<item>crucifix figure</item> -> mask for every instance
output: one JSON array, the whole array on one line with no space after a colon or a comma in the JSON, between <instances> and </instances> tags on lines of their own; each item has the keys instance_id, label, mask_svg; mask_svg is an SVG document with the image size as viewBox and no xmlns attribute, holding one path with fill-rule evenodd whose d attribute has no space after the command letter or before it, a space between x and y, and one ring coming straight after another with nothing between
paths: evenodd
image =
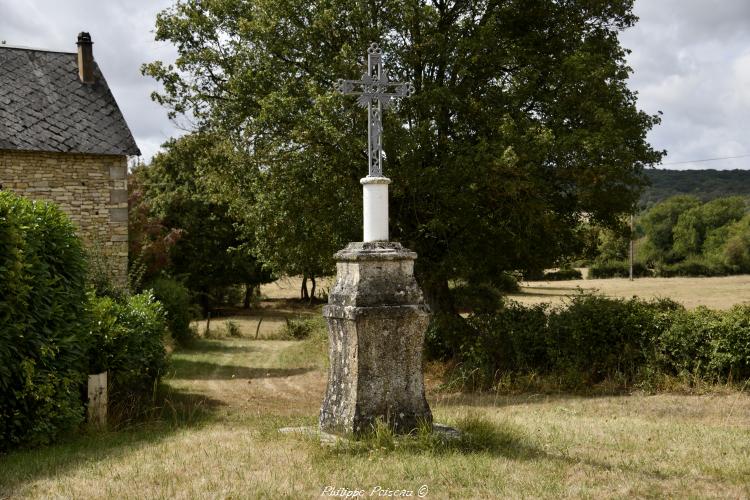
<instances>
[{"instance_id":1,"label":"crucifix figure","mask_svg":"<svg viewBox=\"0 0 750 500\"><path fill-rule=\"evenodd\" d=\"M368 175L360 181L363 185L364 241L388 241L388 185L391 180L383 176L382 167L382 111L391 106L394 98L411 96L415 90L411 83L397 82L390 82L386 73L382 67L382 51L375 42L368 47L368 66L367 71L360 80L338 80L335 87L341 94L358 96L357 103L362 107L368 107Z\"/></svg>"}]
</instances>

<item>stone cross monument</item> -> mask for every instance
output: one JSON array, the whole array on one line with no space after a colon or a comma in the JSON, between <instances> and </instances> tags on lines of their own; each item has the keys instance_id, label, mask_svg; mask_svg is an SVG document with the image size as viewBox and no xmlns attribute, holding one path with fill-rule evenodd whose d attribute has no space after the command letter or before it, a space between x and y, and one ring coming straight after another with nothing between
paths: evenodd
<instances>
[{"instance_id":1,"label":"stone cross monument","mask_svg":"<svg viewBox=\"0 0 750 500\"><path fill-rule=\"evenodd\" d=\"M382 112L391 106L394 98L411 96L414 92L412 83L390 82L382 67L382 51L374 42L368 49L368 66L367 71L360 80L338 80L336 86L338 91L346 95L358 95L357 103L362 107L368 107L368 175L361 180L363 191L364 242L388 240L388 185L391 180L383 176L382 169Z\"/></svg>"},{"instance_id":2,"label":"stone cross monument","mask_svg":"<svg viewBox=\"0 0 750 500\"><path fill-rule=\"evenodd\" d=\"M382 112L390 106L393 98L410 96L415 91L410 83L390 82L382 68L381 51L375 43L368 48L368 70L361 80L339 80L336 87L341 93L358 95L358 105L368 108L368 131L369 173L363 180L364 241L351 243L335 255L337 262L337 279L323 312L328 324L330 369L327 388L320 414L320 430L326 433L356 435L366 431L380 418L397 432L409 433L421 425L432 425L432 416L423 391L422 352L425 331L429 321L429 312L413 273L416 254L388 240L388 179L382 174Z\"/></svg>"}]
</instances>

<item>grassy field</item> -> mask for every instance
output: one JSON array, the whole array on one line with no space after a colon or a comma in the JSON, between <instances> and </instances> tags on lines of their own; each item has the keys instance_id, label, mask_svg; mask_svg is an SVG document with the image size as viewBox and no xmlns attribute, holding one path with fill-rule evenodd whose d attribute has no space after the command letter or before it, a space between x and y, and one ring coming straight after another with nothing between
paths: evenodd
<instances>
[{"instance_id":1,"label":"grassy field","mask_svg":"<svg viewBox=\"0 0 750 500\"><path fill-rule=\"evenodd\" d=\"M732 305L750 301L750 274L726 277L704 278L639 278L632 281L618 278L545 282L522 282L520 293L512 294L511 298L525 304L534 304L544 302L556 304L563 302L566 297L582 292L596 292L607 296L629 298L635 296L646 298L668 297L681 303L690 309L701 305L715 309L729 309Z\"/></svg>"},{"instance_id":2,"label":"grassy field","mask_svg":"<svg viewBox=\"0 0 750 500\"><path fill-rule=\"evenodd\" d=\"M718 390L705 395L645 394L606 397L530 394L513 396L456 394L439 390L437 379L428 375L429 399L437 421L464 428L462 441L445 443L429 439L393 440L386 434L357 446L323 447L312 438L278 433L283 426L315 425L325 383L325 339L319 335L304 341L242 338L199 340L192 349L174 352L161 409L147 422L108 432L74 435L51 447L17 452L0 457L0 497L133 498L300 498L320 496L326 487L364 490L368 496L374 488L413 490L415 496L423 485L429 498L558 497L750 497L750 396L743 392Z\"/></svg>"},{"instance_id":3,"label":"grassy field","mask_svg":"<svg viewBox=\"0 0 750 500\"><path fill-rule=\"evenodd\" d=\"M569 297L583 292L603 294L607 296L629 298L635 296L643 298L669 297L692 309L701 305L716 309L729 309L732 305L750 301L750 275L710 278L642 278L631 281L627 279L606 279L536 282L523 282L519 293L509 294L510 298L524 304L550 303L561 304ZM213 318L209 326L213 332L220 334L226 330L226 323L231 320L239 327L243 336L263 339L274 337L287 320L315 315L314 311L289 298L298 297L301 280L298 276L284 279L261 286L261 293L264 300L259 307L246 313L234 311L230 314ZM332 278L320 278L318 282L318 300L327 293L332 284ZM206 320L194 323L201 336L206 331Z\"/></svg>"},{"instance_id":4,"label":"grassy field","mask_svg":"<svg viewBox=\"0 0 750 500\"><path fill-rule=\"evenodd\" d=\"M564 394L461 394L441 387L440 368L430 365L426 377L429 401L437 421L463 429L461 440L445 442L426 436L398 440L384 432L354 446L324 447L313 438L277 432L284 426L315 426L326 379L326 341L322 331L304 341L283 340L279 335L287 318L320 317L319 306L307 307L285 299L298 291L299 282L291 281L264 286L265 301L260 310L212 320L212 334L221 336L228 320L237 323L243 337L199 339L192 348L175 351L155 412L143 421L104 432L80 432L52 446L0 456L0 498L316 498L326 491L362 490L365 497L377 496L378 488L426 493L425 498L580 498L681 497L750 498L750 395L744 390L715 387L701 393L637 393L599 397ZM692 307L701 303L725 307L747 296L747 277L694 280L615 280L539 283L524 287L520 300L561 299L578 285L593 286L610 295L670 295ZM258 341L254 336L263 316Z\"/></svg>"}]
</instances>

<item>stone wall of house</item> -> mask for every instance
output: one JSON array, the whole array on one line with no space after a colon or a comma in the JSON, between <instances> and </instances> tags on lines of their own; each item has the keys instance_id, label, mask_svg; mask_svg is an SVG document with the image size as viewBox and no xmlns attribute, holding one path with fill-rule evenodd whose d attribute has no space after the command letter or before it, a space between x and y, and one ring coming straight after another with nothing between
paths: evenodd
<instances>
[{"instance_id":1,"label":"stone wall of house","mask_svg":"<svg viewBox=\"0 0 750 500\"><path fill-rule=\"evenodd\" d=\"M31 199L51 201L57 204L68 214L79 229L79 233L86 245L110 273L114 282L120 285L127 284L128 244L128 227L127 156L34 152L0 151L0 187Z\"/></svg>"}]
</instances>

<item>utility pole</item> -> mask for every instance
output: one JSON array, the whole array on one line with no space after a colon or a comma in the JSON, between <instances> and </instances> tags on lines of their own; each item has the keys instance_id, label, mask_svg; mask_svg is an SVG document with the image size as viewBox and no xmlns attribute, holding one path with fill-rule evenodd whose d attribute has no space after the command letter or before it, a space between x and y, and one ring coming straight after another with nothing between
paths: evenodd
<instances>
[{"instance_id":1,"label":"utility pole","mask_svg":"<svg viewBox=\"0 0 750 500\"><path fill-rule=\"evenodd\" d=\"M634 216L631 212L630 219L630 230L629 253L629 280L633 282L633 276L634 254Z\"/></svg>"}]
</instances>

